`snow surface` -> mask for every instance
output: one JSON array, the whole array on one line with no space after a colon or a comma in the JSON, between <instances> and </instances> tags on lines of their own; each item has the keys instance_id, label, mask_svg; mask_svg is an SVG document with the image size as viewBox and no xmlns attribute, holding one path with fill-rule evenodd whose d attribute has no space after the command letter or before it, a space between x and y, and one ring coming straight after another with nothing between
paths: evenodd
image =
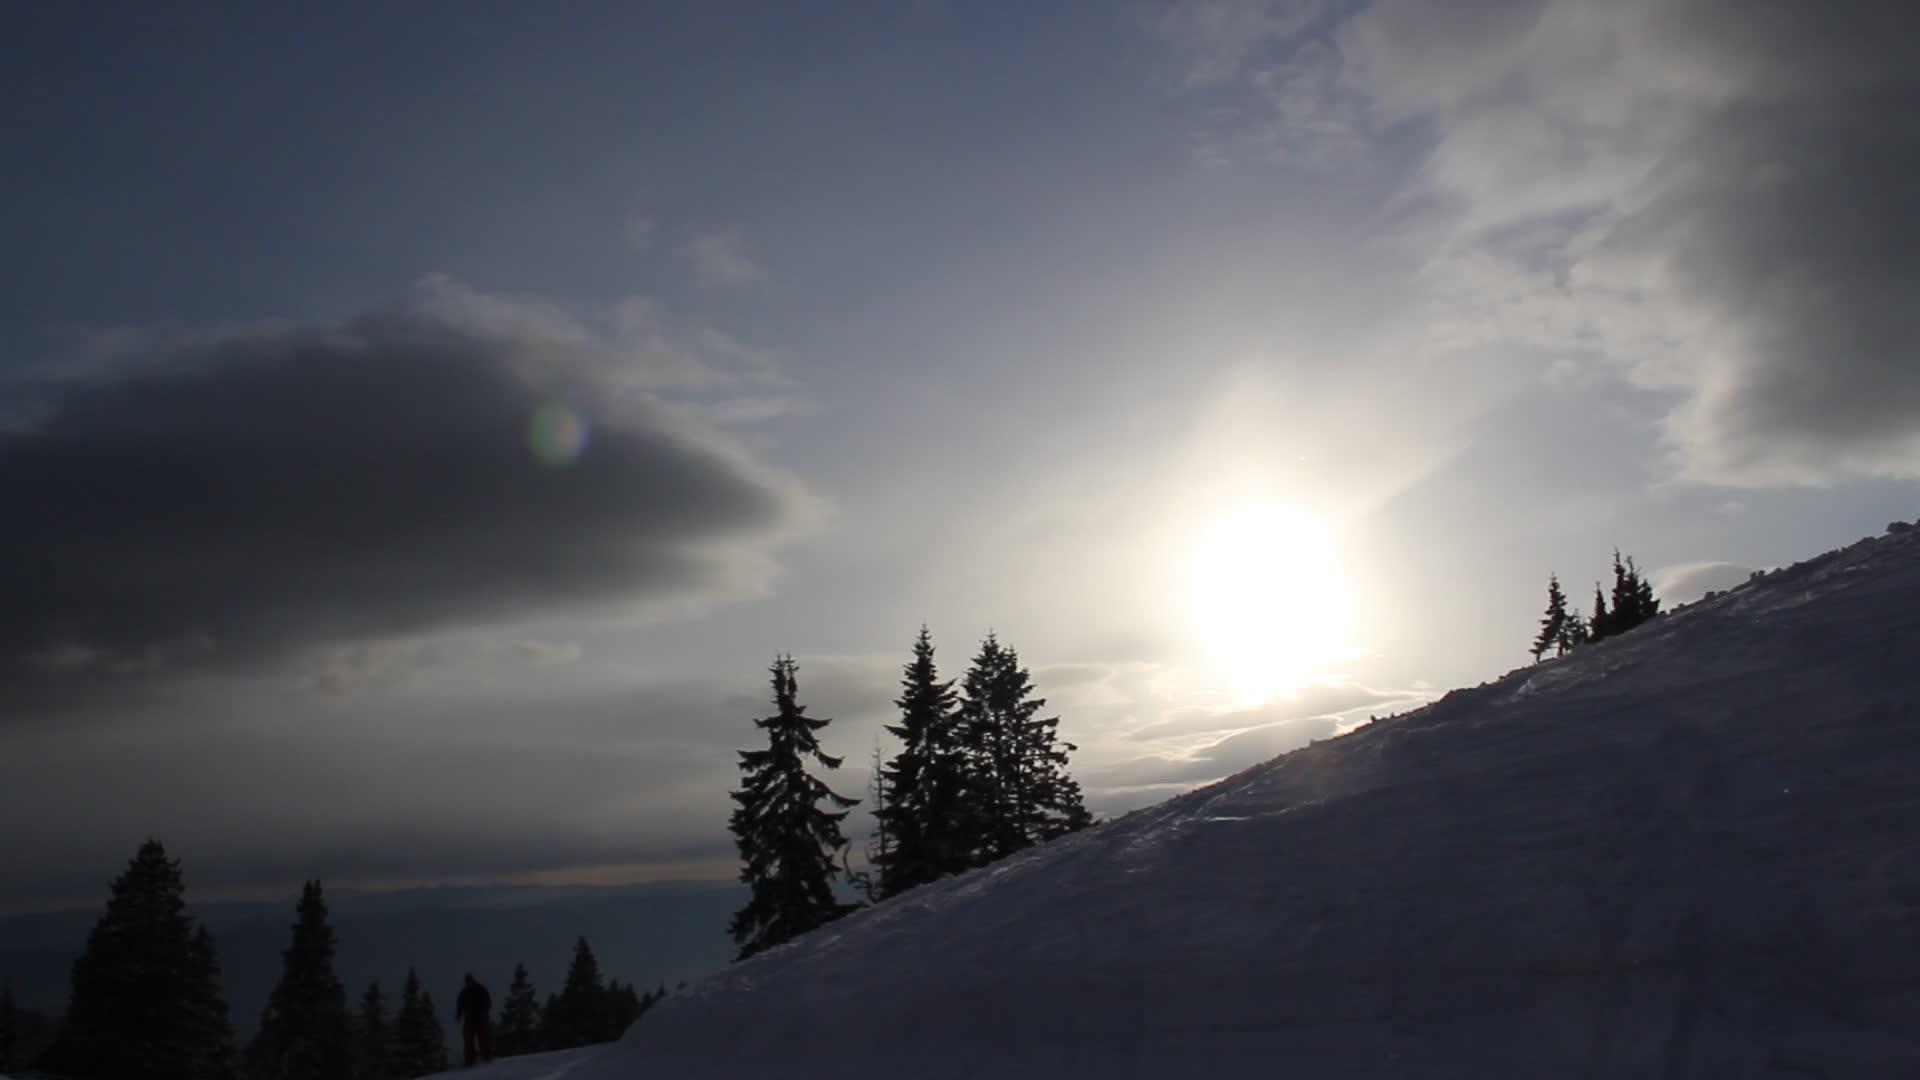
<instances>
[{"instance_id":1,"label":"snow surface","mask_svg":"<svg viewBox=\"0 0 1920 1080\"><path fill-rule=\"evenodd\" d=\"M632 1075L631 1067L614 1071L598 1070L588 1071L588 1067L608 1056L619 1044L605 1043L585 1048L505 1058L492 1063L433 1075L440 1077L458 1077L464 1080L587 1080L588 1076Z\"/></svg>"},{"instance_id":2,"label":"snow surface","mask_svg":"<svg viewBox=\"0 0 1920 1080\"><path fill-rule=\"evenodd\" d=\"M1265 763L1206 788L872 908L673 994L615 1044L462 1072L475 1080L602 1080L891 1076L911 1078L1138 1077L1920 1077L1920 531L1908 531L1775 572L1633 632Z\"/></svg>"}]
</instances>

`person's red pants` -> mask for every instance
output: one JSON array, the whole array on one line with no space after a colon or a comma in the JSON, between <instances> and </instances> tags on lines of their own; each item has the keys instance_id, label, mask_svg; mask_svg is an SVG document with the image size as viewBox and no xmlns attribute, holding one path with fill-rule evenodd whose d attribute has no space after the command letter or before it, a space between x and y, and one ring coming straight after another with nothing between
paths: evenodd
<instances>
[{"instance_id":1,"label":"person's red pants","mask_svg":"<svg viewBox=\"0 0 1920 1080\"><path fill-rule=\"evenodd\" d=\"M476 1063L476 1046L478 1050L479 1060L491 1061L494 1057L491 1047L490 1024L485 1021L469 1023L464 1026L464 1063L470 1066Z\"/></svg>"}]
</instances>

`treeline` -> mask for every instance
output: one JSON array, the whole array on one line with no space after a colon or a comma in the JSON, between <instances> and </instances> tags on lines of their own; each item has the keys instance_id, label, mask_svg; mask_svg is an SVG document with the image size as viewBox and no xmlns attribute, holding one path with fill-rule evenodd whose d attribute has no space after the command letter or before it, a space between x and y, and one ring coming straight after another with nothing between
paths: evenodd
<instances>
[{"instance_id":1,"label":"treeline","mask_svg":"<svg viewBox=\"0 0 1920 1080\"><path fill-rule=\"evenodd\" d=\"M211 933L187 914L180 864L150 839L113 884L109 901L72 970L68 1008L53 1040L32 1065L51 1074L82 1080L400 1080L449 1069L447 1038L432 996L409 967L394 1010L377 980L368 986L353 1009L333 964L337 945L320 881L303 886L281 975L267 999L256 1035L242 1050L235 1043ZM610 1041L667 994L664 986L641 995L630 982L603 981L590 945L580 938L562 990L540 1003L524 964L518 964L495 1026L495 1053L502 1056Z\"/></svg>"},{"instance_id":2,"label":"treeline","mask_svg":"<svg viewBox=\"0 0 1920 1080\"><path fill-rule=\"evenodd\" d=\"M603 979L588 941L583 937L577 941L562 990L541 1002L524 963L518 963L491 1031L496 1058L571 1048L615 1040L636 1020L667 994L665 986L641 994L632 983ZM351 1070L336 1074L362 1080L401 1080L451 1069L445 1032L430 993L421 988L414 970L409 969L398 1008L389 1018L380 984L375 980L361 996L353 1018ZM257 1067L251 1063L247 1080L289 1080L322 1074ZM330 1016L331 1000L316 1016ZM313 1026L331 1030L331 1021Z\"/></svg>"},{"instance_id":3,"label":"treeline","mask_svg":"<svg viewBox=\"0 0 1920 1080\"><path fill-rule=\"evenodd\" d=\"M871 903L956 872L972 869L1091 824L1079 786L1067 771L1069 753L1078 748L1058 738L1058 717L1042 717L1044 705L1014 650L989 633L960 682L939 679L931 635L923 625L903 673L899 722L886 728L901 744L890 761L877 754L872 808L876 821L865 871L852 871L841 824L859 800L840 795L809 771L810 764L834 771L844 759L824 753L818 736L832 721L808 717L798 699L797 666L790 656L777 657L771 669L775 715L753 721L766 736L766 748L739 752L743 779L730 820L751 897L729 926L741 960L794 938L859 908L834 888L842 873Z\"/></svg>"},{"instance_id":4,"label":"treeline","mask_svg":"<svg viewBox=\"0 0 1920 1080\"><path fill-rule=\"evenodd\" d=\"M1657 617L1661 612L1661 602L1630 556L1624 560L1616 547L1613 556L1613 582L1610 606L1600 584L1595 583L1591 614L1584 615L1577 606L1571 610L1556 575L1550 575L1547 607L1531 649L1536 663L1551 649L1557 655L1564 655L1583 645L1627 632Z\"/></svg>"}]
</instances>

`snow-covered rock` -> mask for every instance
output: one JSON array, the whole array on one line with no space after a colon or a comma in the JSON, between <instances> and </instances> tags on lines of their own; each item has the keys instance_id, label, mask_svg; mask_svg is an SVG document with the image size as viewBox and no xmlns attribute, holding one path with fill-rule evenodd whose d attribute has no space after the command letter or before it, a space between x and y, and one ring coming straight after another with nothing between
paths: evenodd
<instances>
[{"instance_id":1,"label":"snow-covered rock","mask_svg":"<svg viewBox=\"0 0 1920 1080\"><path fill-rule=\"evenodd\" d=\"M1906 532L1777 571L1624 635L1268 762L1212 786L867 910L670 996L614 1046L566 1065L565 1080L845 1077L868 1074L916 1078L1135 1077L1920 1077L1920 532ZM465 1074L543 1080L560 1072Z\"/></svg>"}]
</instances>

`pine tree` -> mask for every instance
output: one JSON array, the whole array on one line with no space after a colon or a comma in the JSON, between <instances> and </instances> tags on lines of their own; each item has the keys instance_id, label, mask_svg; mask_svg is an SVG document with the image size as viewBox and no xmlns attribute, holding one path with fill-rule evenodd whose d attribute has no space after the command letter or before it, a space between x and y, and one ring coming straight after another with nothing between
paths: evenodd
<instances>
[{"instance_id":1,"label":"pine tree","mask_svg":"<svg viewBox=\"0 0 1920 1080\"><path fill-rule=\"evenodd\" d=\"M960 710L961 741L968 761L962 809L955 817L962 825L968 867L984 865L1018 847L1010 791L1016 759L1011 722L994 710L994 683L1005 662L1005 651L990 631L962 680L964 696Z\"/></svg>"},{"instance_id":2,"label":"pine tree","mask_svg":"<svg viewBox=\"0 0 1920 1080\"><path fill-rule=\"evenodd\" d=\"M924 624L913 647L913 658L903 669L901 696L894 703L901 711L901 722L886 729L900 740L901 748L885 770L885 799L876 805L875 813L890 840L891 848L878 863L881 897L891 896L971 866L971 844L959 816L969 801L969 760L962 742L957 694L952 680L939 681L931 636Z\"/></svg>"},{"instance_id":3,"label":"pine tree","mask_svg":"<svg viewBox=\"0 0 1920 1080\"><path fill-rule=\"evenodd\" d=\"M224 994L222 973L214 940L206 927L202 924L196 930L193 942L192 990L188 998L191 1019L193 1045L197 1047L195 1073L209 1077L228 1078L234 1076L235 1048L229 1010Z\"/></svg>"},{"instance_id":4,"label":"pine tree","mask_svg":"<svg viewBox=\"0 0 1920 1080\"><path fill-rule=\"evenodd\" d=\"M389 1071L392 1057L392 1027L387 1013L386 1000L377 980L370 982L361 998L353 1029L354 1075L358 1080L386 1080L393 1074Z\"/></svg>"},{"instance_id":5,"label":"pine tree","mask_svg":"<svg viewBox=\"0 0 1920 1080\"><path fill-rule=\"evenodd\" d=\"M607 1034L609 1040L620 1038L639 1017L644 1009L641 996L637 993L632 983L623 983L610 979L607 990L610 1021Z\"/></svg>"},{"instance_id":6,"label":"pine tree","mask_svg":"<svg viewBox=\"0 0 1920 1080\"><path fill-rule=\"evenodd\" d=\"M352 1070L352 1019L345 989L335 972L336 938L330 926L321 883L315 880L305 883L298 905L290 949L283 951L283 973L268 997L258 1032L246 1053L250 1080L339 1080Z\"/></svg>"},{"instance_id":7,"label":"pine tree","mask_svg":"<svg viewBox=\"0 0 1920 1080\"><path fill-rule=\"evenodd\" d=\"M536 992L524 963L517 963L501 1011L494 1033L494 1045L497 1055L503 1057L537 1052L546 1048L541 1027L541 1011Z\"/></svg>"},{"instance_id":8,"label":"pine tree","mask_svg":"<svg viewBox=\"0 0 1920 1080\"><path fill-rule=\"evenodd\" d=\"M1578 607L1574 607L1569 613L1562 627L1560 636L1556 644L1559 655L1564 655L1589 642L1589 625Z\"/></svg>"},{"instance_id":9,"label":"pine tree","mask_svg":"<svg viewBox=\"0 0 1920 1080\"><path fill-rule=\"evenodd\" d=\"M1615 622L1614 632L1618 633L1631 628L1633 615L1632 606L1634 593L1626 581L1626 570L1620 550L1617 546L1613 551L1613 581L1609 599Z\"/></svg>"},{"instance_id":10,"label":"pine tree","mask_svg":"<svg viewBox=\"0 0 1920 1080\"><path fill-rule=\"evenodd\" d=\"M1659 614L1660 602L1655 598L1651 585L1641 574L1631 556L1623 561L1616 547L1613 560L1614 580L1612 595L1613 608L1609 623L1609 634L1624 633L1652 620Z\"/></svg>"},{"instance_id":11,"label":"pine tree","mask_svg":"<svg viewBox=\"0 0 1920 1080\"><path fill-rule=\"evenodd\" d=\"M840 823L859 800L844 798L805 770L809 757L825 769L838 769L842 759L823 753L816 734L832 721L806 717L797 700L796 664L788 656L777 658L771 669L776 714L753 722L769 737L765 750L739 751L743 788L730 794L737 805L729 820L743 864L739 878L751 888L750 900L731 920L730 933L739 947L739 960L784 942L844 915L855 907L838 900L832 887L841 870L835 855L847 846ZM838 810L822 810L823 799Z\"/></svg>"},{"instance_id":12,"label":"pine tree","mask_svg":"<svg viewBox=\"0 0 1920 1080\"><path fill-rule=\"evenodd\" d=\"M983 865L1027 847L1087 826L1091 820L1083 804L1079 786L1066 771L1068 752L1076 748L1057 739L1058 718L1039 717L1046 699L1033 697L1030 675L1019 663L1017 653L989 633L963 681L965 696L961 711L962 741L970 760L969 800L960 818L969 827L968 845L974 865Z\"/></svg>"},{"instance_id":13,"label":"pine tree","mask_svg":"<svg viewBox=\"0 0 1920 1080\"><path fill-rule=\"evenodd\" d=\"M449 1063L444 1030L430 994L422 989L414 969L410 967L403 988L401 1003L392 1030L389 1073L396 1077L413 1078L447 1070Z\"/></svg>"},{"instance_id":14,"label":"pine tree","mask_svg":"<svg viewBox=\"0 0 1920 1080\"><path fill-rule=\"evenodd\" d=\"M666 997L668 993L667 989L662 982L656 989L642 994L640 1000L640 1015L642 1016Z\"/></svg>"},{"instance_id":15,"label":"pine tree","mask_svg":"<svg viewBox=\"0 0 1920 1080\"><path fill-rule=\"evenodd\" d=\"M587 940L581 936L577 941L563 987L558 997L550 1000L546 1018L548 1049L566 1049L606 1041L613 1037L608 1032L612 1019L609 1006L607 988L603 983L596 959Z\"/></svg>"},{"instance_id":16,"label":"pine tree","mask_svg":"<svg viewBox=\"0 0 1920 1080\"><path fill-rule=\"evenodd\" d=\"M1627 565L1634 585L1635 605L1642 623L1651 621L1660 614L1661 602L1656 598L1651 583L1642 576L1630 557Z\"/></svg>"},{"instance_id":17,"label":"pine tree","mask_svg":"<svg viewBox=\"0 0 1920 1080\"><path fill-rule=\"evenodd\" d=\"M1550 648L1563 644L1568 617L1565 595L1562 591L1556 575L1550 574L1547 607L1531 651L1535 661L1539 662Z\"/></svg>"},{"instance_id":18,"label":"pine tree","mask_svg":"<svg viewBox=\"0 0 1920 1080\"><path fill-rule=\"evenodd\" d=\"M183 881L178 860L169 859L159 841L148 840L113 884L107 908L89 935L85 950L73 965L68 1010L60 1035L41 1060L47 1071L78 1077L111 1077L115 1080L226 1080L230 1075L231 1036L212 939L197 929L185 910Z\"/></svg>"},{"instance_id":19,"label":"pine tree","mask_svg":"<svg viewBox=\"0 0 1920 1080\"><path fill-rule=\"evenodd\" d=\"M865 843L866 869L857 871L852 868L848 854L843 850L841 863L848 882L870 903L883 899L881 869L891 860L895 846L889 820L876 811L875 828ZM886 769L884 754L877 736L870 761L867 802L871 807L884 808L888 803L891 788Z\"/></svg>"},{"instance_id":20,"label":"pine tree","mask_svg":"<svg viewBox=\"0 0 1920 1080\"><path fill-rule=\"evenodd\" d=\"M1590 641L1598 641L1613 635L1613 616L1609 611L1600 585L1596 581L1592 615L1590 616L1588 637Z\"/></svg>"}]
</instances>

